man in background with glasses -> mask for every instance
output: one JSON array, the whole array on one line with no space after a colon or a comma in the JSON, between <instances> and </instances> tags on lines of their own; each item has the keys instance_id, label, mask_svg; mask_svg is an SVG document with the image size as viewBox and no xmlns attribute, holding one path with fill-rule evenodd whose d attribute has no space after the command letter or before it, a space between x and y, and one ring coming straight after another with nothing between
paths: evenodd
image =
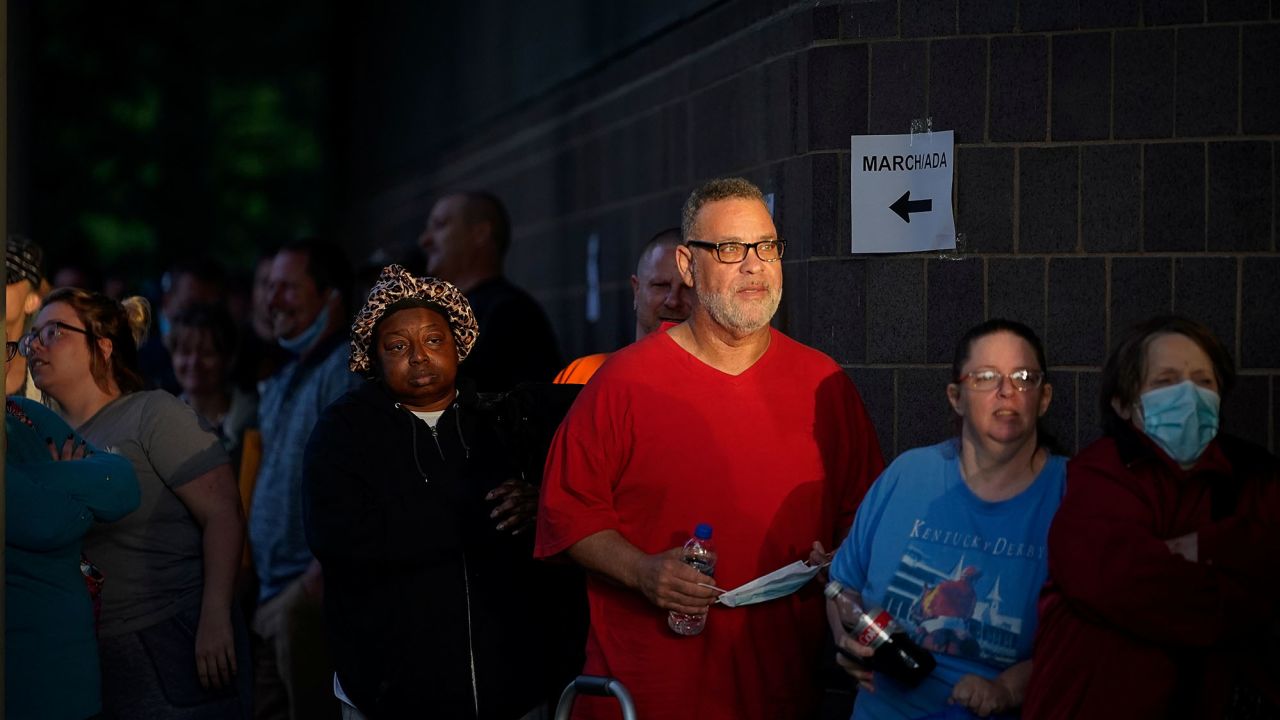
<instances>
[{"instance_id":1,"label":"man in background with glasses","mask_svg":"<svg viewBox=\"0 0 1280 720\"><path fill-rule=\"evenodd\" d=\"M846 533L861 498L884 465L876 436L853 383L835 361L769 327L781 301L783 243L756 186L738 178L709 181L691 193L682 213L683 244L675 249L680 278L699 298L687 322L654 333L616 353L583 390L552 443L543 484L535 554L545 558L564 554L587 569L591 624L584 673L617 677L632 691L639 717L697 717L703 720L802 718L812 715L821 693L816 662L825 626L824 601L817 583L765 603L712 610L700 635L681 636L668 629L667 613L706 614L720 588L730 589L836 544ZM719 556L714 579L683 563L681 545L699 523L711 524ZM576 717L616 717L616 704L583 696L576 705Z\"/></svg>"},{"instance_id":2,"label":"man in background with glasses","mask_svg":"<svg viewBox=\"0 0 1280 720\"><path fill-rule=\"evenodd\" d=\"M31 381L25 357L18 352L18 343L40 307L41 297L39 291L42 278L43 253L41 247L28 238L18 235L8 235L6 247L6 294L5 307L6 353L5 377L6 395L21 395L40 402L42 394Z\"/></svg>"}]
</instances>

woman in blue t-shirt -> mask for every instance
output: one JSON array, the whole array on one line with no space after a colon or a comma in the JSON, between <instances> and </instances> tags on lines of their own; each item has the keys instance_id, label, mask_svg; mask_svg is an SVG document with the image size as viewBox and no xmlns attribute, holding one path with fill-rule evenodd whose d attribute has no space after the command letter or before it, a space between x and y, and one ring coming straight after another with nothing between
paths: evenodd
<instances>
[{"instance_id":1,"label":"woman in blue t-shirt","mask_svg":"<svg viewBox=\"0 0 1280 720\"><path fill-rule=\"evenodd\" d=\"M832 579L859 591L867 608L880 607L889 612L914 641L934 655L938 668L914 689L841 656L837 660L859 683L853 718L919 718L941 713L953 704L980 716L1017 711L1030 676L1030 659L1036 624L1036 600L1047 573L1046 535L1065 488L1065 458L1053 452L1054 441L1038 426L1052 399L1043 346L1033 331L1021 323L992 319L966 332L957 345L947 396L959 419L960 436L935 445L911 450L898 457L873 484L831 566ZM837 645L859 657L868 659L873 652L842 630L835 631Z\"/></svg>"}]
</instances>

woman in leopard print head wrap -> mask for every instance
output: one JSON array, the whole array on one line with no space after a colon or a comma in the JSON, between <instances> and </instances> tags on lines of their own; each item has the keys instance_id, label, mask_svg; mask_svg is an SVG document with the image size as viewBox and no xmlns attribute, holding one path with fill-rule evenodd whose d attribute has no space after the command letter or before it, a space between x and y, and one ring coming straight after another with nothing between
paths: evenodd
<instances>
[{"instance_id":1,"label":"woman in leopard print head wrap","mask_svg":"<svg viewBox=\"0 0 1280 720\"><path fill-rule=\"evenodd\" d=\"M326 617L337 670L335 689L348 717L411 717L520 718L537 709L551 684L538 663L540 622L536 616L539 568L531 558L530 529L536 506L536 490L517 476L494 409L457 379L457 369L477 340L478 327L470 305L456 287L440 279L415 277L398 265L385 267L352 325L350 368L370 380L326 408L311 436L304 461L304 513L309 544L324 569Z\"/></svg>"}]
</instances>

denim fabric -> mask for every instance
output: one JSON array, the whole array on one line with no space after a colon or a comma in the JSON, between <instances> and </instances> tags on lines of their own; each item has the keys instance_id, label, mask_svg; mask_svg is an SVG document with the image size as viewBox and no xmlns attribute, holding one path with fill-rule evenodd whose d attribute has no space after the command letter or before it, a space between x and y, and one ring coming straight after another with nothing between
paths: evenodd
<instances>
[{"instance_id":1,"label":"denim fabric","mask_svg":"<svg viewBox=\"0 0 1280 720\"><path fill-rule=\"evenodd\" d=\"M248 534L260 585L259 601L264 602L274 597L306 570L313 558L305 537L301 507L303 453L312 430L325 407L363 381L347 369L348 349L342 334L335 334L315 350L316 355L303 362L293 361L262 384L258 415L263 447L263 454L248 520Z\"/></svg>"},{"instance_id":2,"label":"denim fabric","mask_svg":"<svg viewBox=\"0 0 1280 720\"><path fill-rule=\"evenodd\" d=\"M332 692L333 666L323 621L321 599L308 596L299 577L274 597L258 607L252 623L255 666L254 691L256 720L310 720L338 717L340 703Z\"/></svg>"}]
</instances>

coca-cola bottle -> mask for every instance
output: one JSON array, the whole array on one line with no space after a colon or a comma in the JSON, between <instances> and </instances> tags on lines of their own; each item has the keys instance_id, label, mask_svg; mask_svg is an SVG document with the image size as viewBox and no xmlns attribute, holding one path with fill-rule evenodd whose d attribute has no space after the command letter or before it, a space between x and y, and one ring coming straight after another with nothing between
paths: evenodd
<instances>
[{"instance_id":1,"label":"coca-cola bottle","mask_svg":"<svg viewBox=\"0 0 1280 720\"><path fill-rule=\"evenodd\" d=\"M836 581L830 581L825 588L825 596L834 604L842 629L859 643L873 649L874 653L870 659L859 658L838 645L837 649L851 659L864 663L872 669L910 687L916 686L934 670L936 662L932 655L911 640L887 611L878 608L869 613L863 609L855 592Z\"/></svg>"}]
</instances>

